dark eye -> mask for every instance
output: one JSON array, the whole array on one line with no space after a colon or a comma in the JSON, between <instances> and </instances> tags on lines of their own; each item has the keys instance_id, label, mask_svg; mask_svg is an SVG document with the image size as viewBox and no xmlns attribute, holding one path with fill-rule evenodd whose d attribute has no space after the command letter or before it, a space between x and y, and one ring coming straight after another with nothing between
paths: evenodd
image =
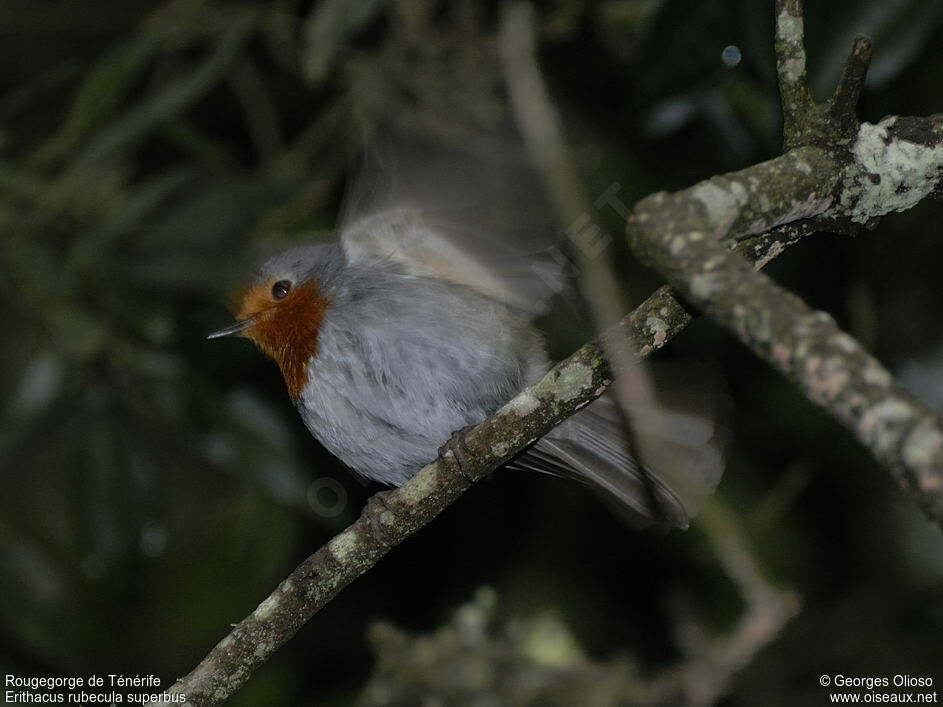
<instances>
[{"instance_id":1,"label":"dark eye","mask_svg":"<svg viewBox=\"0 0 943 707\"><path fill-rule=\"evenodd\" d=\"M284 298L290 291L292 284L289 280L279 280L272 285L272 295L274 299L279 300Z\"/></svg>"}]
</instances>

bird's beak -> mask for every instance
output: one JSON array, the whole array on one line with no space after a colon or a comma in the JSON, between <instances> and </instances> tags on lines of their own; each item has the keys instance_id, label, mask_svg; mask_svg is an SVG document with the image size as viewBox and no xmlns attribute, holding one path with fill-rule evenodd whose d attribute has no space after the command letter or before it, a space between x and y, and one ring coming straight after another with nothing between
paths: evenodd
<instances>
[{"instance_id":1,"label":"bird's beak","mask_svg":"<svg viewBox=\"0 0 943 707\"><path fill-rule=\"evenodd\" d=\"M237 321L231 325L208 335L206 339L213 339L231 336L235 335L255 325L257 323L251 318L245 318Z\"/></svg>"}]
</instances>

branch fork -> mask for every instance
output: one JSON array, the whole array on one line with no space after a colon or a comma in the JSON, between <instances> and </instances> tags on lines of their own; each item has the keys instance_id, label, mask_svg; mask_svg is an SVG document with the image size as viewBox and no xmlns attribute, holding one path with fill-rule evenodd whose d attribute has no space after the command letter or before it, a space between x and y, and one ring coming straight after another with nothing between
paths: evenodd
<instances>
[{"instance_id":1,"label":"branch fork","mask_svg":"<svg viewBox=\"0 0 943 707\"><path fill-rule=\"evenodd\" d=\"M863 443L932 520L943 526L943 424L938 415L896 382L888 371L825 313L816 311L736 255L724 244L775 226L804 219L826 226L842 222L854 229L939 192L943 176L942 115L919 120L920 130L903 130L892 117L875 126L858 124L854 110L871 52L869 41L858 37L833 96L823 107L813 103L806 81L800 0L777 0L777 64L784 109L784 140L789 151L779 158L730 174L716 177L681 192L648 196L637 205L626 229L630 244L641 258L660 272L684 297L736 335L746 345L789 378L813 401L832 415Z\"/></svg>"},{"instance_id":2,"label":"branch fork","mask_svg":"<svg viewBox=\"0 0 943 707\"><path fill-rule=\"evenodd\" d=\"M810 145L821 147L847 148L855 139L858 128L856 109L872 54L871 39L860 35L855 38L838 83L829 99L823 104L816 104L807 83L806 58L804 43L804 26L801 0L776 0L776 38L777 72L784 118L784 151Z\"/></svg>"}]
</instances>

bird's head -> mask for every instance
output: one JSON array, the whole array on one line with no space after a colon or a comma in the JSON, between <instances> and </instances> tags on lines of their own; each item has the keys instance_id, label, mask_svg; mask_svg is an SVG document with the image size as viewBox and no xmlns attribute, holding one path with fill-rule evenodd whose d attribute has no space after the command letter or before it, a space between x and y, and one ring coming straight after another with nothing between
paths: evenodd
<instances>
[{"instance_id":1,"label":"bird's head","mask_svg":"<svg viewBox=\"0 0 943 707\"><path fill-rule=\"evenodd\" d=\"M209 339L239 335L251 339L263 352L277 362L293 399L297 399L307 381L307 364L317 352L319 331L330 300L323 291L321 272L326 253L324 245L290 250L267 261L261 268L255 280L237 299L235 323L209 335Z\"/></svg>"}]
</instances>

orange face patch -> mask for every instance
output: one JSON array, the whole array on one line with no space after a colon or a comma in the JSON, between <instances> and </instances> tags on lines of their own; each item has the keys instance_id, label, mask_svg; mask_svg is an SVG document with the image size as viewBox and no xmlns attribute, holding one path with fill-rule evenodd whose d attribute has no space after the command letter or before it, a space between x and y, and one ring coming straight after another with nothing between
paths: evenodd
<instances>
[{"instance_id":1,"label":"orange face patch","mask_svg":"<svg viewBox=\"0 0 943 707\"><path fill-rule=\"evenodd\" d=\"M282 299L275 299L271 290L277 279L273 278L251 288L243 297L237 319L251 319L256 323L244 332L263 352L275 360L279 366L293 400L299 396L307 381L306 367L309 360L316 354L319 328L330 300L321 296L315 283L310 281L301 283L292 288Z\"/></svg>"}]
</instances>

